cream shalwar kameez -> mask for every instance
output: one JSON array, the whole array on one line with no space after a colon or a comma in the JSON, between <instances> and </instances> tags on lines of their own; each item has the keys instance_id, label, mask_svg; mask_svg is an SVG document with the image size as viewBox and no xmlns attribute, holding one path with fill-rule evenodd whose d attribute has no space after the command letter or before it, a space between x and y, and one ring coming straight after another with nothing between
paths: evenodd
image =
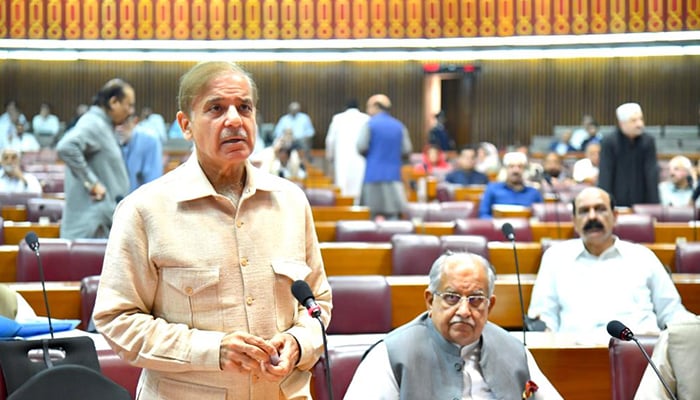
<instances>
[{"instance_id":1,"label":"cream shalwar kameez","mask_svg":"<svg viewBox=\"0 0 700 400\"><path fill-rule=\"evenodd\" d=\"M322 352L321 327L291 295L291 286L294 280L305 279L309 284L323 310L324 324L329 323L331 294L324 270L310 207L304 193L293 183L260 171L247 163L247 182L237 209L228 198L217 194L199 166L194 155L186 163L172 172L140 188L122 201L117 208L106 254L94 315L96 326L117 353L131 364L144 368L138 387L137 399L286 399L309 398L310 369ZM241 330L268 339L280 332L290 332L300 344L301 358L296 368L280 383L258 380L253 374L219 370L219 347L224 333Z\"/></svg>"}]
</instances>

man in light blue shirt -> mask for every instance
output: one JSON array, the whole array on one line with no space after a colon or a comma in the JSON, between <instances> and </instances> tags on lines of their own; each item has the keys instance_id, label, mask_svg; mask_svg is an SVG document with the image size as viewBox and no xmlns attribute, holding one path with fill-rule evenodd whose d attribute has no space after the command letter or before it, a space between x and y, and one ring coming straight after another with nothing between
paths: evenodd
<instances>
[{"instance_id":1,"label":"man in light blue shirt","mask_svg":"<svg viewBox=\"0 0 700 400\"><path fill-rule=\"evenodd\" d=\"M575 333L593 338L596 334L607 340L606 325L611 320L619 320L634 332L640 334L658 332L671 322L680 321L694 317L683 306L678 292L671 278L653 252L644 246L621 240L612 234L617 217L611 195L599 188L591 187L583 190L574 200L574 227L580 238L568 240L554 245L544 253L532 294L528 313L530 317L541 319L550 331Z\"/></svg>"},{"instance_id":2,"label":"man in light blue shirt","mask_svg":"<svg viewBox=\"0 0 700 400\"><path fill-rule=\"evenodd\" d=\"M534 203L538 203L543 202L542 194L536 189L525 185L524 174L527 164L527 156L519 152L511 152L504 155L503 162L506 173L506 178L505 182L491 182L486 188L481 199L479 209L479 218L492 218L492 206L497 204L514 205L529 207Z\"/></svg>"},{"instance_id":3,"label":"man in light blue shirt","mask_svg":"<svg viewBox=\"0 0 700 400\"><path fill-rule=\"evenodd\" d=\"M157 178L163 174L162 145L157 133L150 131L141 125L137 125L138 117L133 115L128 118L126 122L116 127L116 131L118 135L129 178L130 188L129 193L133 192L136 188Z\"/></svg>"},{"instance_id":4,"label":"man in light blue shirt","mask_svg":"<svg viewBox=\"0 0 700 400\"><path fill-rule=\"evenodd\" d=\"M684 206L692 204L693 184L693 177L691 173L693 167L691 162L686 156L675 156L669 162L669 178L659 184L659 193L661 204L665 206Z\"/></svg>"},{"instance_id":5,"label":"man in light blue shirt","mask_svg":"<svg viewBox=\"0 0 700 400\"><path fill-rule=\"evenodd\" d=\"M299 103L295 101L289 104L288 113L282 116L275 127L274 134L276 139L281 138L289 129L292 132L293 144L295 148L303 150L305 157L308 157L312 139L315 134L315 130L309 115L300 111L301 107Z\"/></svg>"}]
</instances>

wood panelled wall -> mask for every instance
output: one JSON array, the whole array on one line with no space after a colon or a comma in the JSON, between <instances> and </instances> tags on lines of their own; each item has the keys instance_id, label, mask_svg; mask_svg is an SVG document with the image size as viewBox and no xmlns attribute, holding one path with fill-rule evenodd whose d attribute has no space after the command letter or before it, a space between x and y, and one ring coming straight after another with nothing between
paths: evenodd
<instances>
[{"instance_id":1,"label":"wood panelled wall","mask_svg":"<svg viewBox=\"0 0 700 400\"><path fill-rule=\"evenodd\" d=\"M700 56L650 57L607 59L576 59L479 62L481 69L470 85L461 85L471 91L471 121L455 134L459 145L477 141L491 141L500 147L514 143L529 143L530 136L551 134L554 124L578 124L583 113L591 113L603 125L615 124L614 108L624 101L638 101L643 107L648 125L693 125L698 123L698 108L700 104ZM305 112L310 114L317 130L315 147L322 147L329 122L333 114L342 110L347 99L355 96L362 105L370 94L382 92L390 96L393 103L393 113L406 124L411 133L415 148L420 148L425 138L423 103L424 92L422 64L414 62L264 63L241 63L252 73L260 92L259 112L264 122L276 122L292 99L300 101ZM113 77L121 77L134 84L137 94L137 109L147 104L171 122L175 117L178 78L191 66L192 62L154 62L40 61L2 60L0 64L0 102L16 99L28 119L37 114L41 101L49 101L61 120L71 120L76 104L90 102L92 96L105 81Z\"/></svg>"}]
</instances>

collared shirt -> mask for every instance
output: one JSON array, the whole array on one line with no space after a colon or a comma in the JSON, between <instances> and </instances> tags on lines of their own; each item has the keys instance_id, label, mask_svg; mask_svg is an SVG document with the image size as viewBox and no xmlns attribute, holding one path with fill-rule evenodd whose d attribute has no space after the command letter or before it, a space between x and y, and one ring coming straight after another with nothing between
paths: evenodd
<instances>
[{"instance_id":1,"label":"collared shirt","mask_svg":"<svg viewBox=\"0 0 700 400\"><path fill-rule=\"evenodd\" d=\"M24 181L8 176L2 168L0 168L0 192L10 192L33 193L42 193L42 187L36 176L30 173L23 173Z\"/></svg>"},{"instance_id":2,"label":"collared shirt","mask_svg":"<svg viewBox=\"0 0 700 400\"><path fill-rule=\"evenodd\" d=\"M598 167L593 165L590 159L584 157L583 159L576 161L573 167L573 179L577 182L583 182L587 180L593 180L597 181L599 171Z\"/></svg>"},{"instance_id":3,"label":"collared shirt","mask_svg":"<svg viewBox=\"0 0 700 400\"><path fill-rule=\"evenodd\" d=\"M515 191L504 182L493 182L488 184L481 198L479 209L479 218L490 218L492 215L492 206L497 204L514 205L529 207L534 203L541 203L543 200L541 193L533 187L526 186L520 191Z\"/></svg>"},{"instance_id":4,"label":"collared shirt","mask_svg":"<svg viewBox=\"0 0 700 400\"><path fill-rule=\"evenodd\" d=\"M666 181L659 183L659 193L661 204L668 206L683 206L691 204L691 201L693 192L693 188L689 186L685 188L679 188L670 181Z\"/></svg>"},{"instance_id":5,"label":"collared shirt","mask_svg":"<svg viewBox=\"0 0 700 400\"><path fill-rule=\"evenodd\" d=\"M475 170L468 171L463 169L459 169L451 172L447 174L445 180L450 183L464 185L484 185L489 183L488 177L484 174Z\"/></svg>"},{"instance_id":6,"label":"collared shirt","mask_svg":"<svg viewBox=\"0 0 700 400\"><path fill-rule=\"evenodd\" d=\"M299 398L308 391L309 370L323 351L320 326L293 297L290 287L295 280L304 279L310 286L322 311L321 318L327 326L330 316L331 296L316 235L310 206L302 190L294 183L263 172L247 163L245 188L238 204L217 193L200 167L195 154L180 167L133 192L118 204L107 248L94 313L95 325L119 355L133 365L144 368L140 382L140 398L241 399ZM256 379L249 373L221 370L219 363L221 341L225 334L234 331L247 332L266 339L285 331L297 339L301 353L298 365L281 383Z\"/></svg>"},{"instance_id":7,"label":"collared shirt","mask_svg":"<svg viewBox=\"0 0 700 400\"><path fill-rule=\"evenodd\" d=\"M345 400L386 400L399 399L399 387L391 367L390 361L385 343L383 341L378 344L367 354L362 362L362 367L357 369L344 397ZM480 341L466 346L461 349L461 356L465 361L464 376L464 391L462 399L485 400L494 399L493 395L485 381L479 365L480 355ZM558 399L562 398L539 368L530 351L526 349L528 367L532 381L538 383L539 389L535 394L534 399Z\"/></svg>"},{"instance_id":8,"label":"collared shirt","mask_svg":"<svg viewBox=\"0 0 700 400\"><path fill-rule=\"evenodd\" d=\"M315 132L312 122L309 116L302 112L298 112L296 115L286 114L281 117L274 130L275 136L277 138L281 137L286 129L291 129L293 133L293 139L296 140L310 138L314 136Z\"/></svg>"},{"instance_id":9,"label":"collared shirt","mask_svg":"<svg viewBox=\"0 0 700 400\"><path fill-rule=\"evenodd\" d=\"M692 316L681 303L680 296L669 274L651 250L641 245L621 240L616 238L614 244L597 257L586 250L581 239L572 239L554 245L544 253L532 293L528 314L532 318L539 317L553 332L594 333L605 337L607 323L612 320L619 320L637 334L657 332L670 322Z\"/></svg>"},{"instance_id":10,"label":"collared shirt","mask_svg":"<svg viewBox=\"0 0 700 400\"><path fill-rule=\"evenodd\" d=\"M130 184L130 188L129 192L133 192L137 187L154 180L163 174L162 145L158 137L150 132L145 131L143 127L137 126L134 130L130 139L127 143L122 144L121 148L129 177Z\"/></svg>"}]
</instances>

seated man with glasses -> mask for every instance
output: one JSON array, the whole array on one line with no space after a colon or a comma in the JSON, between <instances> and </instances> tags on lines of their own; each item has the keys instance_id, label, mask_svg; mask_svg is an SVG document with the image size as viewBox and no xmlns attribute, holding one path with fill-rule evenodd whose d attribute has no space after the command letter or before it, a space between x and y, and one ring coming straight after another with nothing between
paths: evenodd
<instances>
[{"instance_id":1,"label":"seated man with glasses","mask_svg":"<svg viewBox=\"0 0 700 400\"><path fill-rule=\"evenodd\" d=\"M487 321L489 313L495 305L495 274L490 264L480 256L468 253L449 253L439 257L432 265L429 275L429 285L424 294L428 311L390 333L370 349L360 364L346 393L345 399L517 399L525 398L546 399L562 399L560 395L540 370L531 354L520 341L501 328Z\"/></svg>"},{"instance_id":2,"label":"seated man with glasses","mask_svg":"<svg viewBox=\"0 0 700 400\"><path fill-rule=\"evenodd\" d=\"M653 252L642 245L621 240L612 233L617 217L612 196L600 188L590 187L580 192L573 203L574 227L579 237L552 245L543 255L531 297L528 315L533 318L540 318L550 331L576 333L590 338L599 335L607 341L606 326L610 320L619 320L637 334L658 332L670 322L683 320L694 317L683 306L678 292L670 276Z\"/></svg>"}]
</instances>

